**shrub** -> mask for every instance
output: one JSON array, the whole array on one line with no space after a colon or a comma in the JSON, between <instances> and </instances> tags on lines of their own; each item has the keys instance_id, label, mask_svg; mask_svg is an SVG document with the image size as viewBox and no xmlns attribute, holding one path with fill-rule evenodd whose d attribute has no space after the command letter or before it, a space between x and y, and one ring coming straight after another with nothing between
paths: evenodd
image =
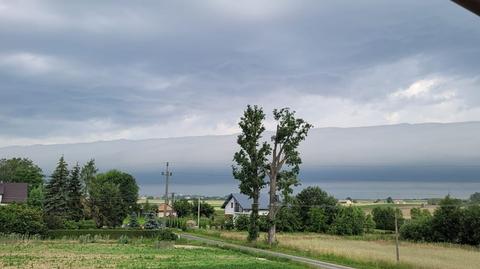
<instances>
[{"instance_id":1,"label":"shrub","mask_svg":"<svg viewBox=\"0 0 480 269\"><path fill-rule=\"evenodd\" d=\"M129 227L132 228L138 228L139 226L138 220L136 212L132 212L130 216Z\"/></svg>"},{"instance_id":2,"label":"shrub","mask_svg":"<svg viewBox=\"0 0 480 269\"><path fill-rule=\"evenodd\" d=\"M154 212L148 212L146 216L146 220L144 226L145 229L157 229L159 228L159 224L157 220Z\"/></svg>"},{"instance_id":3,"label":"shrub","mask_svg":"<svg viewBox=\"0 0 480 269\"><path fill-rule=\"evenodd\" d=\"M480 205L476 205L468 207L464 211L462 218L462 226L460 236L461 243L480 246Z\"/></svg>"},{"instance_id":4,"label":"shrub","mask_svg":"<svg viewBox=\"0 0 480 269\"><path fill-rule=\"evenodd\" d=\"M77 222L79 230L80 229L95 229L96 227L95 221L93 220L79 220L81 221Z\"/></svg>"},{"instance_id":5,"label":"shrub","mask_svg":"<svg viewBox=\"0 0 480 269\"><path fill-rule=\"evenodd\" d=\"M328 229L327 220L327 216L324 208L315 207L310 209L308 213L308 217L305 229L312 232L323 233L327 231Z\"/></svg>"},{"instance_id":6,"label":"shrub","mask_svg":"<svg viewBox=\"0 0 480 269\"><path fill-rule=\"evenodd\" d=\"M121 244L126 244L130 243L130 238L126 235L121 235L119 239L118 238L118 243Z\"/></svg>"},{"instance_id":7,"label":"shrub","mask_svg":"<svg viewBox=\"0 0 480 269\"><path fill-rule=\"evenodd\" d=\"M66 229L79 229L79 226L77 222L71 220L67 220L65 221L64 222L63 228L64 227Z\"/></svg>"},{"instance_id":8,"label":"shrub","mask_svg":"<svg viewBox=\"0 0 480 269\"><path fill-rule=\"evenodd\" d=\"M365 232L369 233L373 231L373 230L376 226L375 221L374 221L372 216L370 214L366 216L364 225L365 231Z\"/></svg>"},{"instance_id":9,"label":"shrub","mask_svg":"<svg viewBox=\"0 0 480 269\"><path fill-rule=\"evenodd\" d=\"M240 215L235 218L234 223L235 229L239 231L244 231L248 230L249 224L250 223L249 219L249 215Z\"/></svg>"},{"instance_id":10,"label":"shrub","mask_svg":"<svg viewBox=\"0 0 480 269\"><path fill-rule=\"evenodd\" d=\"M178 239L178 237L174 232L169 229L161 229L157 234L157 239L163 241L174 241Z\"/></svg>"},{"instance_id":11,"label":"shrub","mask_svg":"<svg viewBox=\"0 0 480 269\"><path fill-rule=\"evenodd\" d=\"M46 226L42 216L41 212L38 208L20 204L13 204L5 206L0 206L0 233L10 233L27 234L31 235L36 234L43 234L46 230Z\"/></svg>"},{"instance_id":12,"label":"shrub","mask_svg":"<svg viewBox=\"0 0 480 269\"><path fill-rule=\"evenodd\" d=\"M45 238L54 239L59 239L64 237L69 238L76 239L83 235L91 234L89 236L101 236L101 238L106 238L117 239L124 235L128 236L130 238L137 238L141 237L148 238L157 238L167 236L163 234L165 229L152 230L116 229L96 229L74 230L69 230L63 229L61 230L50 230L45 233Z\"/></svg>"},{"instance_id":13,"label":"shrub","mask_svg":"<svg viewBox=\"0 0 480 269\"><path fill-rule=\"evenodd\" d=\"M432 241L432 217L424 217L422 218L412 219L404 224L400 229L400 235L402 239L417 241Z\"/></svg>"},{"instance_id":14,"label":"shrub","mask_svg":"<svg viewBox=\"0 0 480 269\"><path fill-rule=\"evenodd\" d=\"M288 232L292 232L299 231L302 226L299 207L293 206L285 206L280 209L276 217L276 225L278 231ZM260 227L260 231L268 231L268 224L266 216L261 216L262 221Z\"/></svg>"},{"instance_id":15,"label":"shrub","mask_svg":"<svg viewBox=\"0 0 480 269\"><path fill-rule=\"evenodd\" d=\"M234 224L233 219L231 216L226 216L225 219L224 228L227 230L232 230L234 228Z\"/></svg>"},{"instance_id":16,"label":"shrub","mask_svg":"<svg viewBox=\"0 0 480 269\"><path fill-rule=\"evenodd\" d=\"M398 209L394 209L393 207L375 207L372 211L373 219L376 224L376 229L389 230L394 231L395 229L395 213L397 214L398 222L398 226L400 227L403 223L404 221L402 212Z\"/></svg>"},{"instance_id":17,"label":"shrub","mask_svg":"<svg viewBox=\"0 0 480 269\"><path fill-rule=\"evenodd\" d=\"M359 235L363 234L364 230L365 214L361 208L355 207L341 207L334 220L331 226L329 231L334 234L341 235Z\"/></svg>"}]
</instances>

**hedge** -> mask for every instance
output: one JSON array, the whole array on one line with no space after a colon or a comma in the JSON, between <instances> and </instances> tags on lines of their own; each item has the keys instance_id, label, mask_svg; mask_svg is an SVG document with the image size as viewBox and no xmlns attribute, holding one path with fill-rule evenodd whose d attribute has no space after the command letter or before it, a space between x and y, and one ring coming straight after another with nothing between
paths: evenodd
<instances>
[{"instance_id":1,"label":"hedge","mask_svg":"<svg viewBox=\"0 0 480 269\"><path fill-rule=\"evenodd\" d=\"M44 238L53 239L59 239L64 237L69 238L77 238L84 235L88 234L92 236L98 235L103 236L107 236L111 239L119 239L122 235L131 238L136 238L140 237L149 238L157 238L161 240L176 240L178 236L169 229L150 230L130 229L92 229L76 230L61 229L57 230L48 230Z\"/></svg>"}]
</instances>

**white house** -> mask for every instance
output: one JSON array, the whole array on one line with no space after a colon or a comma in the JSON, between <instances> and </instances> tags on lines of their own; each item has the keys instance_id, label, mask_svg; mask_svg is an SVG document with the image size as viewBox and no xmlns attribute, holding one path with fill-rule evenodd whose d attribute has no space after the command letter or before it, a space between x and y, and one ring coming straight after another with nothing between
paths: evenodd
<instances>
[{"instance_id":1,"label":"white house","mask_svg":"<svg viewBox=\"0 0 480 269\"><path fill-rule=\"evenodd\" d=\"M235 218L236 216L240 215L251 214L252 208L252 199L246 195L237 193L230 193L225 200L222 206L225 215L229 215ZM261 194L259 198L259 215L267 215L269 211L269 196L265 194Z\"/></svg>"}]
</instances>

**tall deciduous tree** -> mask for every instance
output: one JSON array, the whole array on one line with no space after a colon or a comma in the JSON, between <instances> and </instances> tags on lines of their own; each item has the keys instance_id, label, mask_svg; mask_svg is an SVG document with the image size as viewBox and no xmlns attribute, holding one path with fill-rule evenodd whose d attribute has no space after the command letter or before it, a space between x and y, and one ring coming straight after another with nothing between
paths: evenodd
<instances>
[{"instance_id":1,"label":"tall deciduous tree","mask_svg":"<svg viewBox=\"0 0 480 269\"><path fill-rule=\"evenodd\" d=\"M68 179L67 188L67 211L68 219L72 220L77 221L81 220L84 216L82 202L82 187L80 179L80 167L77 162L77 164L72 170L70 175Z\"/></svg>"},{"instance_id":2,"label":"tall deciduous tree","mask_svg":"<svg viewBox=\"0 0 480 269\"><path fill-rule=\"evenodd\" d=\"M265 179L266 175L267 157L270 153L271 149L267 142L261 142L262 135L265 130L263 123L265 115L262 109L257 106L253 106L248 105L239 123L242 133L238 136L237 141L241 149L234 154L234 160L236 164L232 167L234 176L239 182L240 192L250 197L253 200L248 231L248 239L252 241L257 239L259 234L258 219L258 214L260 190L266 185Z\"/></svg>"},{"instance_id":3,"label":"tall deciduous tree","mask_svg":"<svg viewBox=\"0 0 480 269\"><path fill-rule=\"evenodd\" d=\"M47 184L45 190L45 205L44 203L45 213L50 217L58 217L62 218L66 217L67 201L66 191L69 172L68 168L63 156L59 160L58 164L54 172L52 173L50 181Z\"/></svg>"},{"instance_id":4,"label":"tall deciduous tree","mask_svg":"<svg viewBox=\"0 0 480 269\"><path fill-rule=\"evenodd\" d=\"M108 172L96 175L98 180L106 182L110 182L118 186L121 194L122 200L124 206L124 210L126 215L124 217L133 211L137 209L137 205L138 195L139 188L134 177L127 173L122 172L117 170L110 170Z\"/></svg>"},{"instance_id":5,"label":"tall deciduous tree","mask_svg":"<svg viewBox=\"0 0 480 269\"><path fill-rule=\"evenodd\" d=\"M84 194L88 197L89 189L91 183L95 178L98 171L94 159L92 159L86 163L82 168L81 170L80 177L83 189Z\"/></svg>"},{"instance_id":6,"label":"tall deciduous tree","mask_svg":"<svg viewBox=\"0 0 480 269\"><path fill-rule=\"evenodd\" d=\"M35 164L30 159L24 158L13 158L11 159L0 159L0 181L7 182L15 182L28 183L28 190L30 191L34 188L43 185L43 174L41 168Z\"/></svg>"},{"instance_id":7,"label":"tall deciduous tree","mask_svg":"<svg viewBox=\"0 0 480 269\"><path fill-rule=\"evenodd\" d=\"M274 118L277 122L276 133L272 136L273 148L271 161L268 167L269 185L269 193L270 197L269 202L269 212L268 216L269 222L268 243L273 244L276 240L276 225L275 221L276 215L279 209L279 199L278 192L282 193L285 198L292 193L292 187L299 184L297 177L300 170L299 166L302 162L298 151L298 147L302 141L306 138L309 130L313 126L302 119L295 117L295 111L292 111L288 108L283 108L279 110L275 109L273 113Z\"/></svg>"}]
</instances>

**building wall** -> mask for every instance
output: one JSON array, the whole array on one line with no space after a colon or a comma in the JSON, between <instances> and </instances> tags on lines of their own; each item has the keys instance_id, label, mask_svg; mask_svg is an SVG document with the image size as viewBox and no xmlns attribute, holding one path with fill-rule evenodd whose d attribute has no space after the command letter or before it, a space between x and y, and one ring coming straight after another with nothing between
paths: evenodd
<instances>
[{"instance_id":1,"label":"building wall","mask_svg":"<svg viewBox=\"0 0 480 269\"><path fill-rule=\"evenodd\" d=\"M225 213L223 214L228 215L232 215L236 212L234 212L236 204L235 199L232 197L225 207Z\"/></svg>"}]
</instances>

